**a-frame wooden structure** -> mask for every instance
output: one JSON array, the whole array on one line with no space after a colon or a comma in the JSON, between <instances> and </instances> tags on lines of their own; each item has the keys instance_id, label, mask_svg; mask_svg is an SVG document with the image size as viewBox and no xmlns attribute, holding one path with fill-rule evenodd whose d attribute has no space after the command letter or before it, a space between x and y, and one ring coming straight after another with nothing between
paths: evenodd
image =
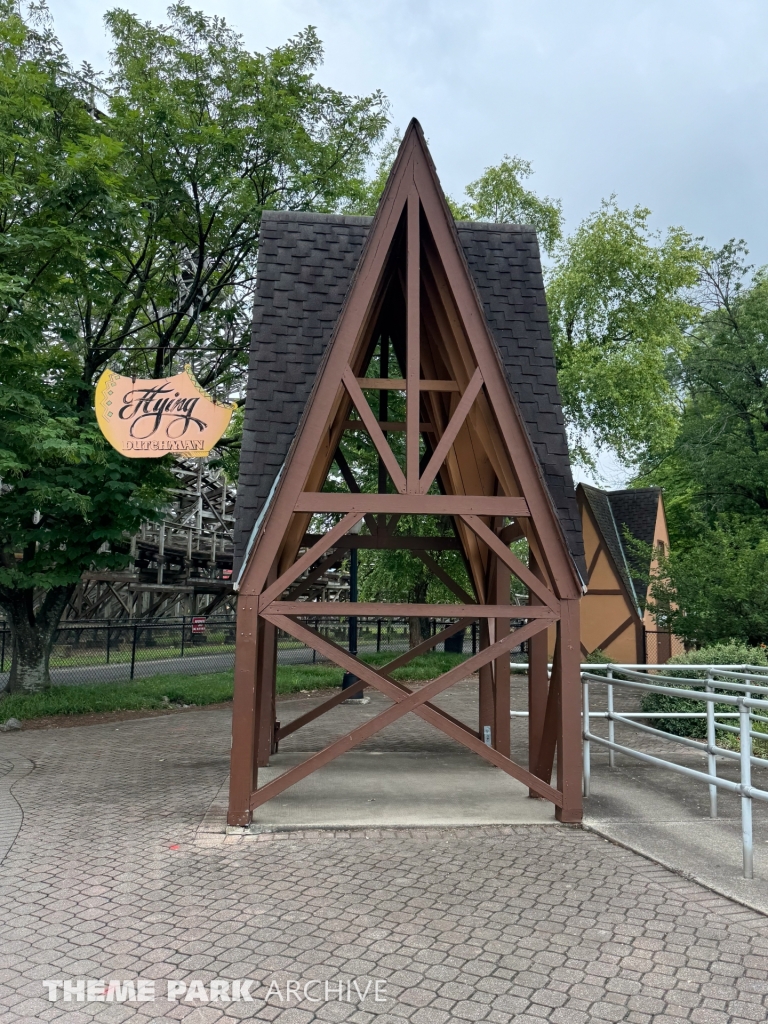
<instances>
[{"instance_id":1,"label":"a-frame wooden structure","mask_svg":"<svg viewBox=\"0 0 768 1024\"><path fill-rule=\"evenodd\" d=\"M281 469L253 528L240 578L228 824L246 826L255 808L411 711L529 787L530 794L552 801L561 822L581 819L581 738L579 608L582 586L558 514L492 336L420 127L414 120L407 131L320 366L310 398ZM320 572L330 552L365 544L370 547L417 547L414 538L400 538L395 525L402 514L452 516L456 540L465 558L475 593L469 596L449 578L446 582L462 603L441 605L334 603L298 601L299 579ZM280 628L390 698L392 706L259 788L258 771L275 748L274 719L275 633ZM307 620L341 613L350 615L454 617L454 624L377 671L310 628ZM393 669L431 648L475 619L480 621L481 650L466 662L413 692L390 676ZM362 493L341 459L348 493L322 491L343 434L350 427L367 430L380 458L379 493ZM525 640L529 650L529 762L526 768L510 759L510 651ZM479 670L479 734L432 704L432 698ZM406 422L393 425L375 414L365 394L394 390L405 394ZM402 379L365 376L379 339L392 343L402 369ZM347 694L342 692L280 732L282 737L339 704ZM319 539L306 535L313 513L339 518ZM387 433L405 429L406 457L401 465L387 441ZM529 602L510 607L510 573L528 590ZM526 566L509 550L511 541L522 536L527 538L531 556ZM551 681L547 669L547 627L556 623L557 638ZM350 533L363 519L368 530L363 536Z\"/></svg>"}]
</instances>

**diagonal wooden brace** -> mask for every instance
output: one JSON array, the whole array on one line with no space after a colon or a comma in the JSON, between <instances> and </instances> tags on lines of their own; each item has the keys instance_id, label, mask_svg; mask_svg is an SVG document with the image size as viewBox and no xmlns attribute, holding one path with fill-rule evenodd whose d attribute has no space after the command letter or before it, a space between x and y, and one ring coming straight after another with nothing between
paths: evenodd
<instances>
[{"instance_id":1,"label":"diagonal wooden brace","mask_svg":"<svg viewBox=\"0 0 768 1024\"><path fill-rule=\"evenodd\" d=\"M348 393L353 402L362 421L398 492L405 493L406 489L406 479L385 436L364 395L351 368L347 367L343 374L342 379Z\"/></svg>"},{"instance_id":2,"label":"diagonal wooden brace","mask_svg":"<svg viewBox=\"0 0 768 1024\"><path fill-rule=\"evenodd\" d=\"M259 608L262 609L267 606L274 600L307 569L311 566L338 540L342 537L363 518L363 513L348 513L344 518L325 534L302 556L273 583L262 592L259 599Z\"/></svg>"},{"instance_id":3,"label":"diagonal wooden brace","mask_svg":"<svg viewBox=\"0 0 768 1024\"><path fill-rule=\"evenodd\" d=\"M482 373L477 368L458 404L456 409L447 425L419 482L419 489L421 493L427 493L467 417L471 407L483 384Z\"/></svg>"},{"instance_id":4,"label":"diagonal wooden brace","mask_svg":"<svg viewBox=\"0 0 768 1024\"><path fill-rule=\"evenodd\" d=\"M488 526L476 515L461 514L461 518L473 531L510 569L519 579L549 607L559 615L559 602L555 595L520 561Z\"/></svg>"},{"instance_id":5,"label":"diagonal wooden brace","mask_svg":"<svg viewBox=\"0 0 768 1024\"><path fill-rule=\"evenodd\" d=\"M379 670L382 676L389 678L392 671L406 664L415 657L431 649L439 643L464 628L474 620L468 619L462 619L402 654ZM347 699L349 690L341 690L322 704L306 713L285 726L281 726L280 737L284 738L334 708ZM359 692L370 685L368 682L362 681ZM345 653L342 648L334 644L336 649ZM401 686L396 680L391 680L396 685ZM315 637L320 635L313 630Z\"/></svg>"},{"instance_id":6,"label":"diagonal wooden brace","mask_svg":"<svg viewBox=\"0 0 768 1024\"><path fill-rule=\"evenodd\" d=\"M417 692L407 692L358 659L314 634L308 629L282 615L264 614L268 621L306 643L370 684L394 701L392 706L272 781L252 794L250 804L252 810L264 803L326 764L412 711L433 725L558 806L562 805L562 795L555 789L492 748L487 746L471 733L444 719L438 710L423 706L431 699L477 669L546 627L546 620L536 620L528 623L448 672L431 681Z\"/></svg>"}]
</instances>

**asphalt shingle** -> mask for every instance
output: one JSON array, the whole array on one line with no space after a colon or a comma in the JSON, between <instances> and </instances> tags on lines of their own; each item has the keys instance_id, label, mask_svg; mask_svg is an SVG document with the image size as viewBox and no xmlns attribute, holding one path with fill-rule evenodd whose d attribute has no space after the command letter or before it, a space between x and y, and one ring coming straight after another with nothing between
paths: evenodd
<instances>
[{"instance_id":1,"label":"asphalt shingle","mask_svg":"<svg viewBox=\"0 0 768 1024\"><path fill-rule=\"evenodd\" d=\"M239 570L252 530L290 448L313 387L319 364L330 340L373 219L299 212L265 211L262 219L258 267L235 528L235 574ZM459 238L489 327L499 351L509 387L519 407L571 553L581 573L586 579L580 523L570 465L537 242L534 230L525 226L457 223Z\"/></svg>"}]
</instances>

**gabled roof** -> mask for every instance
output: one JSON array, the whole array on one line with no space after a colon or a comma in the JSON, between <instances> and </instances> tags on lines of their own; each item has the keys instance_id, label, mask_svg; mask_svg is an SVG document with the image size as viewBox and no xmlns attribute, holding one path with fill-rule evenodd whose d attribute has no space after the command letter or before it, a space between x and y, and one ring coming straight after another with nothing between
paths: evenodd
<instances>
[{"instance_id":1,"label":"gabled roof","mask_svg":"<svg viewBox=\"0 0 768 1024\"><path fill-rule=\"evenodd\" d=\"M584 495L613 562L616 570L633 604L639 609L637 597L631 576L624 548L623 539L612 509L610 498L610 493L586 484L582 483L578 485Z\"/></svg>"},{"instance_id":2,"label":"gabled roof","mask_svg":"<svg viewBox=\"0 0 768 1024\"><path fill-rule=\"evenodd\" d=\"M618 528L627 561L632 572L634 587L638 595L645 595L648 587L648 582L638 572L637 558L635 552L627 548L625 537L625 529L636 539L649 546L653 544L658 511L658 506L661 489L657 487L630 489L609 492L611 505ZM649 566L643 566L646 572Z\"/></svg>"},{"instance_id":3,"label":"gabled roof","mask_svg":"<svg viewBox=\"0 0 768 1024\"><path fill-rule=\"evenodd\" d=\"M627 591L639 609L639 599L645 596L648 585L641 571L648 568L639 566L636 554L627 543L625 532L648 546L653 544L661 489L654 487L649 488L606 491L581 483L579 487L587 500L617 570Z\"/></svg>"},{"instance_id":4,"label":"gabled roof","mask_svg":"<svg viewBox=\"0 0 768 1024\"><path fill-rule=\"evenodd\" d=\"M237 504L235 543L235 573L242 562L253 526L263 508L295 436L324 353L332 335L373 219L298 212L265 211L262 218L255 302ZM532 228L509 225L458 223L458 236L510 386L524 421L572 557L586 580L580 522L570 467L536 236Z\"/></svg>"}]
</instances>

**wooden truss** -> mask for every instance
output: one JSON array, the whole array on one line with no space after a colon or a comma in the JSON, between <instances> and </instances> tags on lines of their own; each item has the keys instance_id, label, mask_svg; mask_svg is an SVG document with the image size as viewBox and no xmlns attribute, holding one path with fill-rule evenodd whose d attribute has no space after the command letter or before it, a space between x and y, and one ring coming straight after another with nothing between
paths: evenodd
<instances>
[{"instance_id":1,"label":"wooden truss","mask_svg":"<svg viewBox=\"0 0 768 1024\"><path fill-rule=\"evenodd\" d=\"M303 418L276 489L251 548L239 587L229 825L247 825L255 808L411 711L527 786L531 795L551 800L561 821L581 820L579 632L578 603L582 590L560 526L489 330L419 125L413 121L404 139ZM280 628L389 698L392 706L259 789L258 772L282 738L340 704L343 692L279 731L275 722L276 631ZM301 600L309 584L339 553L352 547L406 547L435 571L461 603L440 605L340 603ZM320 635L306 621L340 615L446 617L456 622L378 671ZM414 692L392 678L393 671L477 619L480 624L480 652ZM529 646L529 757L525 768L510 757L510 651L525 640ZM345 430L365 430L376 449L380 463L378 493L362 493L338 448ZM433 699L475 670L479 673L479 732L434 705ZM455 538L407 537L396 533L399 517L414 514L452 517ZM467 594L428 553L443 546L458 546L466 560L475 595ZM386 394L404 392L406 416L401 424L387 420ZM348 494L322 490L334 459L349 488ZM511 606L510 581L512 574L528 590L528 604ZM306 533L313 516L340 517L323 535ZM525 535L531 555L527 566L509 549L511 541ZM391 343L403 376L390 379L383 354ZM405 458L401 465L386 435L405 432ZM547 629L557 631L551 680L547 678ZM377 344L382 352L380 377L366 376ZM380 395L377 416L365 394ZM351 533L363 520L368 533ZM556 786L551 784L557 754Z\"/></svg>"}]
</instances>

